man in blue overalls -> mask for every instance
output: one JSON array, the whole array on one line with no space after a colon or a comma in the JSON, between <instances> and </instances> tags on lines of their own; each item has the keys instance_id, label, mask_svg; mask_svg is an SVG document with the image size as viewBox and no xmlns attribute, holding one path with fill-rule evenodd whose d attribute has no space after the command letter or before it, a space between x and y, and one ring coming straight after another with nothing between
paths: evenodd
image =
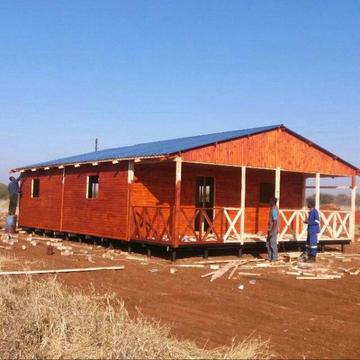
<instances>
[{"instance_id":1,"label":"man in blue overalls","mask_svg":"<svg viewBox=\"0 0 360 360\"><path fill-rule=\"evenodd\" d=\"M308 220L304 222L307 223L308 227L306 247L308 259L306 260L309 262L315 262L317 253L318 243L318 234L320 231L320 222L319 213L315 206L315 202L312 198L307 201L307 205L310 211L309 210Z\"/></svg>"}]
</instances>

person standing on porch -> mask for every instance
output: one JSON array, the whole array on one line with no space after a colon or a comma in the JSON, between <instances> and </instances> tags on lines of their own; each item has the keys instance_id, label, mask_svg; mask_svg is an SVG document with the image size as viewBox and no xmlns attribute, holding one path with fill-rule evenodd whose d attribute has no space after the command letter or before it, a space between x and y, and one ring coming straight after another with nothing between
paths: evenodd
<instances>
[{"instance_id":1,"label":"person standing on porch","mask_svg":"<svg viewBox=\"0 0 360 360\"><path fill-rule=\"evenodd\" d=\"M8 184L9 198L9 205L8 214L11 215L15 215L18 202L18 199L20 191L19 181L21 180L21 174L17 179L13 176L9 177L10 183Z\"/></svg>"},{"instance_id":2,"label":"person standing on porch","mask_svg":"<svg viewBox=\"0 0 360 360\"><path fill-rule=\"evenodd\" d=\"M312 198L307 201L307 205L310 211L309 212L308 220L304 222L308 225L307 239L306 244L307 255L308 257L307 261L311 262L315 262L317 253L318 243L318 234L320 231L320 222L319 213L315 206L315 202Z\"/></svg>"},{"instance_id":3,"label":"person standing on porch","mask_svg":"<svg viewBox=\"0 0 360 360\"><path fill-rule=\"evenodd\" d=\"M267 249L268 255L268 260L273 263L277 261L278 255L277 234L278 236L278 226L279 210L277 206L277 201L278 201L276 197L272 197L270 200L269 221L268 224L268 234L266 242Z\"/></svg>"}]
</instances>

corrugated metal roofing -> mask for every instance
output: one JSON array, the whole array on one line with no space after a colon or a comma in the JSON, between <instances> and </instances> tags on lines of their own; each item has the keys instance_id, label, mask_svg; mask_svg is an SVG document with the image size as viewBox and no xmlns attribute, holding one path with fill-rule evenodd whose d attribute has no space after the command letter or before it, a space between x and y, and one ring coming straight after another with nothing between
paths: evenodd
<instances>
[{"instance_id":1,"label":"corrugated metal roofing","mask_svg":"<svg viewBox=\"0 0 360 360\"><path fill-rule=\"evenodd\" d=\"M275 129L283 125L273 125L269 126L231 131L195 136L145 143L122 147L114 148L72 156L25 166L18 168L17 170L42 167L82 163L87 163L107 160L137 158L156 157L164 155L169 155L184 151L219 142L227 141L233 139L256 134Z\"/></svg>"}]
</instances>

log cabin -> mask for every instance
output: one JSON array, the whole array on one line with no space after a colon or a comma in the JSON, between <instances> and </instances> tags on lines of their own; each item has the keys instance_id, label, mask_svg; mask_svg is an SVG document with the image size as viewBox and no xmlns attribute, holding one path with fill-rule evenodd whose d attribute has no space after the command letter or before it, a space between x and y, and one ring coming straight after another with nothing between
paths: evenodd
<instances>
[{"instance_id":1,"label":"log cabin","mask_svg":"<svg viewBox=\"0 0 360 360\"><path fill-rule=\"evenodd\" d=\"M207 249L211 247L231 246L241 250L244 245L264 243L267 230L269 198L273 196L279 198L280 218L279 242L303 243L306 239L306 223L307 211L304 205L306 179L313 177L315 181L316 207L320 209L321 177L350 177L351 210L320 210L321 223L320 242L347 244L355 238L355 211L356 179L359 169L283 125L275 125L263 127L160 141L98 151L17 168L22 173L21 196L19 208L19 226L27 229L95 237L131 243L135 242L166 246L176 258L176 250L183 247L201 246Z\"/></svg>"}]
</instances>

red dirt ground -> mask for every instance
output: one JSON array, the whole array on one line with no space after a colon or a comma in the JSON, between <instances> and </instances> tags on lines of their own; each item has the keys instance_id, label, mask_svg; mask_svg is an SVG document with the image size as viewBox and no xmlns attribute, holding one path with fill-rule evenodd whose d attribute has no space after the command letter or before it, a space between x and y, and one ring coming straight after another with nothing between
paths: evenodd
<instances>
[{"instance_id":1,"label":"red dirt ground","mask_svg":"<svg viewBox=\"0 0 360 360\"><path fill-rule=\"evenodd\" d=\"M13 250L0 249L0 258L8 257L13 259L0 265L2 269L28 269L82 267L125 264L125 270L117 271L103 271L91 273L61 274L57 276L60 281L73 288L86 290L93 285L98 292L111 292L124 299L127 308L131 314L136 314L138 309L146 316L154 318L172 327L174 337L195 340L199 345L211 347L229 344L234 337L242 339L248 336L260 337L264 340L269 339L271 348L281 358L336 358L351 359L360 358L360 276L347 275L338 280L301 281L282 273L282 268L261 270L262 275L254 285L249 284L249 278L227 280L227 275L211 283L208 278L200 278L208 269L179 268L172 276L168 270L173 266L166 260L152 257L148 262L126 259L125 253L116 256L114 260L108 260L101 257L105 250L97 248L91 251L99 255L94 257L95 263L88 262L83 256L61 256L58 251L53 256L46 255L46 245L42 243L34 248L22 238ZM360 267L360 257L347 263L337 265L345 267ZM356 243L347 248L347 253L360 253L360 244ZM190 263L201 258L197 257L178 261L178 263ZM245 284L243 292L237 288L239 284ZM232 255L220 258L235 259ZM20 249L23 244L27 246L26 250ZM158 269L158 272L149 272L150 269ZM141 255L135 253L136 257L145 258ZM40 279L46 276L36 275Z\"/></svg>"}]
</instances>

